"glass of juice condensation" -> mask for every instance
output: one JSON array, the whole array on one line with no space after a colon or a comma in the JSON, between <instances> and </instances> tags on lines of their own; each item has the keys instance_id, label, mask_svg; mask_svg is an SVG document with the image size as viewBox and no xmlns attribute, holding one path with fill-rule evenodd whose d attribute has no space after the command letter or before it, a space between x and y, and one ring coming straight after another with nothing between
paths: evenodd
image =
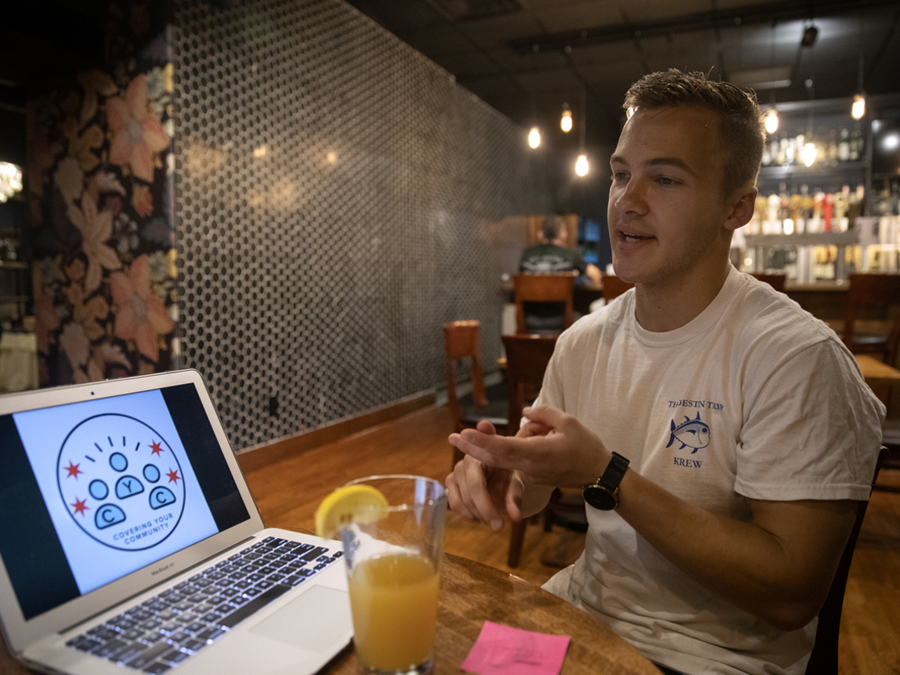
<instances>
[{"instance_id":1,"label":"glass of juice condensation","mask_svg":"<svg viewBox=\"0 0 900 675\"><path fill-rule=\"evenodd\" d=\"M401 475L370 476L352 481L347 485L366 485L378 489L387 499L388 506L379 508L377 513L358 512L342 534L354 631L355 650L362 669L375 675L431 673L438 604L439 573L442 556L447 497L445 487L437 481L424 477Z\"/></svg>"}]
</instances>

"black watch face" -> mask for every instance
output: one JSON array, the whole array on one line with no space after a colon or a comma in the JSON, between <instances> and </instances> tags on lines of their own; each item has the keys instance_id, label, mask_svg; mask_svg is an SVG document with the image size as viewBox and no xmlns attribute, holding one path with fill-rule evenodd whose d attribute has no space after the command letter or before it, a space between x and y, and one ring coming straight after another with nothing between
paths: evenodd
<instances>
[{"instance_id":1,"label":"black watch face","mask_svg":"<svg viewBox=\"0 0 900 675\"><path fill-rule=\"evenodd\" d=\"M585 488L584 493L585 501L590 505L600 510L611 510L616 507L617 501L614 495L609 491L602 487L593 485Z\"/></svg>"}]
</instances>

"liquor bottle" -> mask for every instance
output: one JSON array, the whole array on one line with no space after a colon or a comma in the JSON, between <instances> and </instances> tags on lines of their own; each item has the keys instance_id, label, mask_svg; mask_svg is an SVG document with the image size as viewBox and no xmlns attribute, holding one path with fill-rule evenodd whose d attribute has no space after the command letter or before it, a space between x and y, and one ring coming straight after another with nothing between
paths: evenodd
<instances>
[{"instance_id":1,"label":"liquor bottle","mask_svg":"<svg viewBox=\"0 0 900 675\"><path fill-rule=\"evenodd\" d=\"M833 129L830 131L827 152L828 166L836 166L839 158L839 151L837 137L837 130Z\"/></svg>"},{"instance_id":2,"label":"liquor bottle","mask_svg":"<svg viewBox=\"0 0 900 675\"><path fill-rule=\"evenodd\" d=\"M846 128L842 128L840 133L839 152L839 162L845 162L850 160L850 137L849 132Z\"/></svg>"}]
</instances>

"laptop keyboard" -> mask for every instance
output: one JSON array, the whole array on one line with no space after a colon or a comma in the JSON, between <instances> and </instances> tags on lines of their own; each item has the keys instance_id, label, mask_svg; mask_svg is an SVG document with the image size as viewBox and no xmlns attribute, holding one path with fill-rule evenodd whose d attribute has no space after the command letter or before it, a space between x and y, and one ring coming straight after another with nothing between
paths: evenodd
<instances>
[{"instance_id":1,"label":"laptop keyboard","mask_svg":"<svg viewBox=\"0 0 900 675\"><path fill-rule=\"evenodd\" d=\"M314 546L273 537L268 537L168 590L69 640L68 646L135 670L156 674L168 671L226 634L230 629L294 587L300 585L342 556L342 550Z\"/></svg>"}]
</instances>

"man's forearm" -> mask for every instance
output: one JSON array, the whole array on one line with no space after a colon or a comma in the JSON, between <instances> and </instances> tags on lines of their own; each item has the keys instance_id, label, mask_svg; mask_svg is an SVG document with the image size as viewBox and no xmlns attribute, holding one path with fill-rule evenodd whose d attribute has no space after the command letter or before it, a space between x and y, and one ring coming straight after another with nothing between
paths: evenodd
<instances>
[{"instance_id":1,"label":"man's forearm","mask_svg":"<svg viewBox=\"0 0 900 675\"><path fill-rule=\"evenodd\" d=\"M633 471L628 471L621 483L618 513L644 538L675 565L703 585L742 608L782 629L795 629L803 626L815 616L826 596L855 517L856 503L844 501L750 502L754 515L753 522L744 522L725 516L717 515L677 497Z\"/></svg>"}]
</instances>

